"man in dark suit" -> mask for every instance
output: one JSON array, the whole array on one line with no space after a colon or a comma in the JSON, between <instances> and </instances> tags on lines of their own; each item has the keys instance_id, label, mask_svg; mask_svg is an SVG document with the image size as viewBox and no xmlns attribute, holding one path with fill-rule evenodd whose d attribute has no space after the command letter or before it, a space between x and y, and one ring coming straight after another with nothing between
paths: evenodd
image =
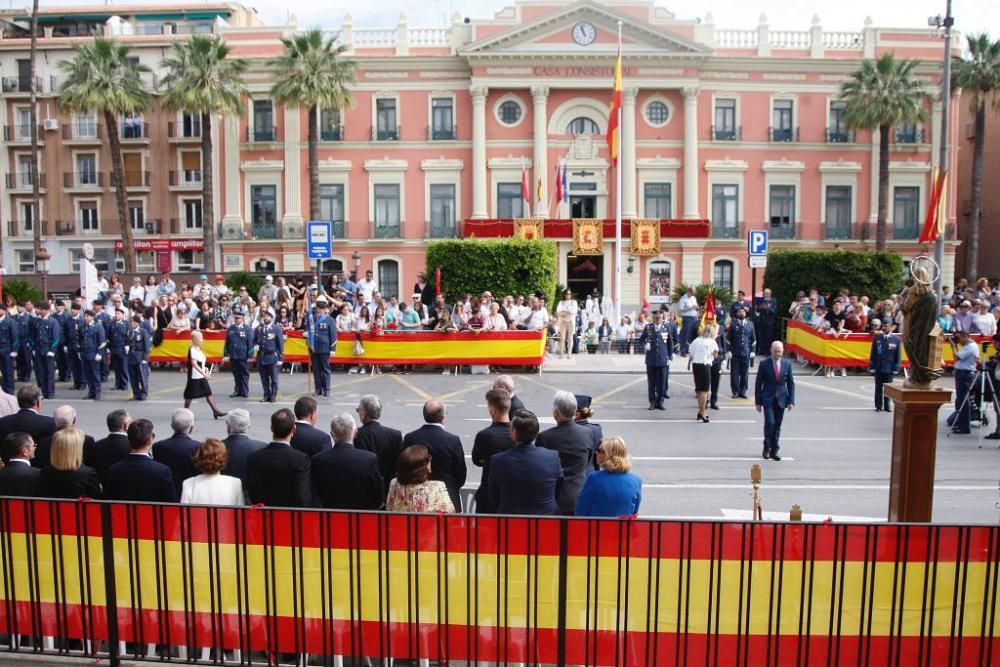
<instances>
[{"instance_id":1,"label":"man in dark suit","mask_svg":"<svg viewBox=\"0 0 1000 667\"><path fill-rule=\"evenodd\" d=\"M496 379L492 388L506 391L510 396L510 408L508 417L511 417L521 410L526 410L525 406L519 397L515 394L515 386L513 378L508 375L499 375Z\"/></svg>"},{"instance_id":2,"label":"man in dark suit","mask_svg":"<svg viewBox=\"0 0 1000 667\"><path fill-rule=\"evenodd\" d=\"M791 410L795 402L795 390L791 363L782 359L783 351L782 341L774 341L770 346L771 355L758 365L755 387L755 404L758 412L763 412L765 420L764 433L763 458L778 461L782 459L778 456L780 432L785 410Z\"/></svg>"},{"instance_id":3,"label":"man in dark suit","mask_svg":"<svg viewBox=\"0 0 1000 667\"><path fill-rule=\"evenodd\" d=\"M12 432L22 432L30 434L36 443L46 436L50 436L56 429L54 418L41 414L43 397L40 388L33 384L25 384L18 388L16 396L19 409L17 413L0 418L0 442Z\"/></svg>"},{"instance_id":4,"label":"man in dark suit","mask_svg":"<svg viewBox=\"0 0 1000 667\"><path fill-rule=\"evenodd\" d=\"M646 324L637 344L645 351L645 357L649 410L665 410L664 400L669 397L667 390L669 378L669 367L673 354L673 344L676 338L676 333L672 331L672 327L663 323L663 312L658 310L653 313L653 322Z\"/></svg>"},{"instance_id":5,"label":"man in dark suit","mask_svg":"<svg viewBox=\"0 0 1000 667\"><path fill-rule=\"evenodd\" d=\"M2 443L2 455L5 466L0 472L0 496L37 497L38 493L41 471L30 464L34 455L35 443L31 435L23 432L15 432L6 436Z\"/></svg>"},{"instance_id":6,"label":"man in dark suit","mask_svg":"<svg viewBox=\"0 0 1000 667\"><path fill-rule=\"evenodd\" d=\"M489 481L489 493L492 504L500 514L538 515L555 515L561 513L557 498L564 479L562 466L556 452L535 446L535 442L539 429L537 417L529 411L522 411L511 419L511 438L516 444L514 448L496 454L491 460L491 473Z\"/></svg>"},{"instance_id":7,"label":"man in dark suit","mask_svg":"<svg viewBox=\"0 0 1000 667\"><path fill-rule=\"evenodd\" d=\"M433 459L432 471L429 479L444 482L457 512L461 509L460 490L466 481L467 471L462 444L459 436L447 432L444 428L446 417L446 408L439 399L431 399L424 404L423 411L424 425L418 429L407 434L403 441L403 449L412 445L419 444L426 446Z\"/></svg>"},{"instance_id":8,"label":"man in dark suit","mask_svg":"<svg viewBox=\"0 0 1000 667\"><path fill-rule=\"evenodd\" d=\"M380 400L377 396L369 394L361 397L357 410L362 425L357 431L354 441L355 448L374 453L378 457L380 473L384 483L383 501L387 495L390 482L396 475L396 461L403 448L403 436L401 432L395 429L384 426L378 421L381 417L382 407Z\"/></svg>"},{"instance_id":9,"label":"man in dark suit","mask_svg":"<svg viewBox=\"0 0 1000 667\"><path fill-rule=\"evenodd\" d=\"M498 453L512 449L515 445L510 432L510 414L511 396L506 390L494 388L486 393L486 402L491 421L490 425L476 434L472 454L472 464L483 468L482 479L475 495L476 512L482 514L493 514L497 511L490 495L491 459Z\"/></svg>"},{"instance_id":10,"label":"man in dark suit","mask_svg":"<svg viewBox=\"0 0 1000 667\"><path fill-rule=\"evenodd\" d=\"M295 431L291 441L291 447L305 454L310 458L332 447L332 441L328 434L314 426L318 416L318 405L315 399L306 395L296 400L293 408L295 417Z\"/></svg>"},{"instance_id":11,"label":"man in dark suit","mask_svg":"<svg viewBox=\"0 0 1000 667\"><path fill-rule=\"evenodd\" d=\"M588 474L592 467L592 430L574 422L577 406L575 395L566 391L557 391L553 401L553 415L557 425L538 435L536 442L537 446L553 450L558 453L563 472L563 482L558 497L558 503L561 514L572 516L575 511L576 502Z\"/></svg>"},{"instance_id":12,"label":"man in dark suit","mask_svg":"<svg viewBox=\"0 0 1000 667\"><path fill-rule=\"evenodd\" d=\"M171 470L178 497L180 496L184 480L198 475L199 471L195 468L192 457L201 444L189 435L193 432L195 419L192 411L186 408L179 408L173 412L171 419L171 426L173 433L171 437L157 442L153 445L152 454L154 460L165 465Z\"/></svg>"},{"instance_id":13,"label":"man in dark suit","mask_svg":"<svg viewBox=\"0 0 1000 667\"><path fill-rule=\"evenodd\" d=\"M57 431L69 428L77 428L77 414L75 408L69 405L60 405L53 412L53 418ZM50 463L51 451L51 442L55 432L36 441L37 446L32 465L40 469L47 467ZM84 434L83 455L94 448L95 442L94 437Z\"/></svg>"},{"instance_id":14,"label":"man in dark suit","mask_svg":"<svg viewBox=\"0 0 1000 667\"><path fill-rule=\"evenodd\" d=\"M97 471L98 477L102 485L106 485L108 472L111 466L126 458L132 452L128 442L127 429L132 419L125 409L116 409L107 415L106 420L108 431L108 436L98 441L88 449L85 445L83 462Z\"/></svg>"},{"instance_id":15,"label":"man in dark suit","mask_svg":"<svg viewBox=\"0 0 1000 667\"><path fill-rule=\"evenodd\" d=\"M272 441L265 448L252 453L247 457L246 486L250 502L275 507L303 508L312 506L311 479L311 464L309 456L291 446L291 440L297 428L294 413L286 407L275 412L271 418Z\"/></svg>"},{"instance_id":16,"label":"man in dark suit","mask_svg":"<svg viewBox=\"0 0 1000 667\"><path fill-rule=\"evenodd\" d=\"M356 431L353 417L348 413L341 413L334 416L331 422L331 435L334 442L333 447L318 454L311 460L314 497L320 506L329 509L354 510L378 510L386 503L385 487L379 469L379 459L374 453L356 448L353 443Z\"/></svg>"},{"instance_id":17,"label":"man in dark suit","mask_svg":"<svg viewBox=\"0 0 1000 667\"><path fill-rule=\"evenodd\" d=\"M179 497L170 468L153 460L150 454L154 439L153 424L149 420L139 419L129 424L126 432L131 452L127 457L109 468L104 491L106 499L139 502L177 502Z\"/></svg>"},{"instance_id":18,"label":"man in dark suit","mask_svg":"<svg viewBox=\"0 0 1000 667\"><path fill-rule=\"evenodd\" d=\"M246 496L246 466L249 455L254 452L265 448L267 443L250 438L247 434L250 428L250 414L246 409L239 408L229 411L226 420L228 437L223 441L226 447L228 455L227 464L222 474L239 478L243 483Z\"/></svg>"}]
</instances>

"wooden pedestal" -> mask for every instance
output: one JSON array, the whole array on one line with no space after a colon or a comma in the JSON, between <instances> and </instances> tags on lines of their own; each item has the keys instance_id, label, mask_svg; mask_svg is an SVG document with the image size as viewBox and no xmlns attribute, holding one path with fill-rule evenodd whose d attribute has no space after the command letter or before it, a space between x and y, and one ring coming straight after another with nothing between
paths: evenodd
<instances>
[{"instance_id":1,"label":"wooden pedestal","mask_svg":"<svg viewBox=\"0 0 1000 667\"><path fill-rule=\"evenodd\" d=\"M914 389L898 385L888 385L884 386L885 395L893 400L894 414L888 520L892 522L931 522L932 513L939 407L951 400L951 391L942 388L924 389Z\"/></svg>"}]
</instances>

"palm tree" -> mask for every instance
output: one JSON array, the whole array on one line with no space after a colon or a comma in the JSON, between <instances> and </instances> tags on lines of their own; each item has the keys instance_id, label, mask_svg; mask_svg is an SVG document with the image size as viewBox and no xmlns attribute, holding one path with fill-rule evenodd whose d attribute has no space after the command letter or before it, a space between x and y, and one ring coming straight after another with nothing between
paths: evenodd
<instances>
[{"instance_id":1,"label":"palm tree","mask_svg":"<svg viewBox=\"0 0 1000 667\"><path fill-rule=\"evenodd\" d=\"M344 58L345 46L335 44L334 38L326 38L320 29L313 29L282 40L286 53L272 61L277 81L271 91L272 97L279 103L294 107L305 107L308 111L308 150L310 193L310 220L320 220L320 190L318 164L318 108L341 111L351 103L351 95L346 86L354 82L355 62Z\"/></svg>"},{"instance_id":2,"label":"palm tree","mask_svg":"<svg viewBox=\"0 0 1000 667\"><path fill-rule=\"evenodd\" d=\"M242 78L248 66L246 59L229 57L230 47L218 36L212 37L195 35L188 42L175 42L173 54L162 61L167 73L163 80L165 91L163 102L166 109L200 114L202 186L202 209L204 248L204 270L209 273L215 272L215 233L212 158L213 147L212 134L212 114L242 115L244 108L243 100L248 91Z\"/></svg>"},{"instance_id":3,"label":"palm tree","mask_svg":"<svg viewBox=\"0 0 1000 667\"><path fill-rule=\"evenodd\" d=\"M125 258L126 271L134 274L137 270L136 255L128 212L118 120L119 116L144 112L150 105L151 95L142 82L140 75L151 72L148 67L138 64L130 57L131 49L108 38L96 37L91 41L73 45L74 60L60 62L60 67L68 76L60 92L59 104L69 111L81 113L99 112L103 115L110 145L112 164L112 184L116 189L115 196Z\"/></svg>"},{"instance_id":4,"label":"palm tree","mask_svg":"<svg viewBox=\"0 0 1000 667\"><path fill-rule=\"evenodd\" d=\"M953 61L952 86L954 90L960 89L970 96L970 108L975 114L975 139L973 156L968 245L966 252L968 276L972 281L978 277L978 257L980 226L982 207L982 182L987 98L1000 87L1000 41L991 41L987 33L967 36L967 53L965 57L956 57ZM992 94L992 107L995 112L1000 112L1000 95Z\"/></svg>"},{"instance_id":5,"label":"palm tree","mask_svg":"<svg viewBox=\"0 0 1000 667\"><path fill-rule=\"evenodd\" d=\"M840 99L845 102L845 122L850 129L880 130L878 208L876 235L876 251L884 251L886 243L886 223L888 216L890 141L890 132L893 127L906 122L918 123L927 117L922 104L926 96L922 83L915 78L913 71L917 63L912 60L897 60L891 52L880 56L877 60L865 59L860 66L841 87Z\"/></svg>"}]
</instances>

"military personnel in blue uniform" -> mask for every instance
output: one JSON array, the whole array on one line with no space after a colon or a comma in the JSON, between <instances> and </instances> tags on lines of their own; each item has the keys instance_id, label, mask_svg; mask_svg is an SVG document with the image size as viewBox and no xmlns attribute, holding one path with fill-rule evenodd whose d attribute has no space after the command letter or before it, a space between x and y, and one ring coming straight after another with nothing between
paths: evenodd
<instances>
[{"instance_id":1,"label":"military personnel in blue uniform","mask_svg":"<svg viewBox=\"0 0 1000 667\"><path fill-rule=\"evenodd\" d=\"M674 339L669 326L663 323L663 311L654 311L653 316L653 321L645 326L638 342L640 348L645 351L645 357L649 410L657 409L665 410L664 400L669 397L667 393L667 387L670 361L672 360Z\"/></svg>"},{"instance_id":2,"label":"military personnel in blue uniform","mask_svg":"<svg viewBox=\"0 0 1000 667\"><path fill-rule=\"evenodd\" d=\"M129 324L125 318L125 308L117 308L114 314L114 318L107 333L107 340L110 353L110 364L115 376L114 390L128 390L129 384L127 350L131 333Z\"/></svg>"},{"instance_id":3,"label":"military personnel in blue uniform","mask_svg":"<svg viewBox=\"0 0 1000 667\"><path fill-rule=\"evenodd\" d=\"M127 357L128 373L133 395L132 400L144 401L148 398L149 388L149 359L152 343L151 335L143 325L143 319L141 315L133 315L129 332L128 344L125 348Z\"/></svg>"},{"instance_id":4,"label":"military personnel in blue uniform","mask_svg":"<svg viewBox=\"0 0 1000 667\"><path fill-rule=\"evenodd\" d=\"M874 335L870 352L869 369L874 375L875 383L875 410L891 412L890 399L884 395L883 387L884 383L892 383L894 376L898 371L901 363L901 343L899 337L892 333L893 322L889 321L881 322L881 330Z\"/></svg>"},{"instance_id":5,"label":"military personnel in blue uniform","mask_svg":"<svg viewBox=\"0 0 1000 667\"><path fill-rule=\"evenodd\" d=\"M728 349L725 330L723 326L718 323L714 325L716 328L716 343L719 349L719 354L715 356L712 362L710 370L710 387L709 408L715 410L719 410L718 403L718 391L721 379L721 375L723 360L727 357Z\"/></svg>"},{"instance_id":6,"label":"military personnel in blue uniform","mask_svg":"<svg viewBox=\"0 0 1000 667\"><path fill-rule=\"evenodd\" d=\"M226 335L223 353L224 361L228 359L234 380L234 390L230 398L241 397L245 398L249 396L249 364L252 354L254 343L252 327L244 322L244 317L242 313L233 311L234 323L228 327Z\"/></svg>"},{"instance_id":7,"label":"military personnel in blue uniform","mask_svg":"<svg viewBox=\"0 0 1000 667\"><path fill-rule=\"evenodd\" d=\"M80 356L80 338L84 325L80 303L72 303L70 310L70 316L64 328L63 349L67 358L67 363L72 382L72 388L78 390L86 387Z\"/></svg>"},{"instance_id":8,"label":"military personnel in blue uniform","mask_svg":"<svg viewBox=\"0 0 1000 667\"><path fill-rule=\"evenodd\" d=\"M17 370L16 374L18 382L30 382L31 378L33 361L33 353L31 344L33 332L33 321L36 317L33 302L27 301L21 307L21 311L17 315L19 347L16 359Z\"/></svg>"},{"instance_id":9,"label":"military personnel in blue uniform","mask_svg":"<svg viewBox=\"0 0 1000 667\"><path fill-rule=\"evenodd\" d=\"M273 323L271 314L268 310L263 315L263 321L257 328L254 334L254 338L257 348L256 364L261 380L263 392L262 402L275 402L278 391L279 371L283 358L284 337L282 327Z\"/></svg>"},{"instance_id":10,"label":"military personnel in blue uniform","mask_svg":"<svg viewBox=\"0 0 1000 667\"><path fill-rule=\"evenodd\" d=\"M71 315L64 301L60 299L54 302L55 311L52 315L58 322L61 328L63 335L63 341L56 351L56 358L57 378L59 382L66 382L69 376L70 371L66 349L66 343Z\"/></svg>"},{"instance_id":11,"label":"military personnel in blue uniform","mask_svg":"<svg viewBox=\"0 0 1000 667\"><path fill-rule=\"evenodd\" d=\"M331 371L330 366L330 355L335 349L337 338L336 327L334 321L327 313L328 303L324 300L317 300L315 307L316 312L310 344L311 362L315 385L315 394L319 396L329 396Z\"/></svg>"},{"instance_id":12,"label":"military personnel in blue uniform","mask_svg":"<svg viewBox=\"0 0 1000 667\"><path fill-rule=\"evenodd\" d=\"M735 318L730 324L726 337L727 348L730 355L730 379L732 398L748 398L748 393L750 360L754 353L756 345L756 338L754 326L746 318L747 312L745 308L738 308Z\"/></svg>"},{"instance_id":13,"label":"military personnel in blue uniform","mask_svg":"<svg viewBox=\"0 0 1000 667\"><path fill-rule=\"evenodd\" d=\"M101 380L102 364L107 346L106 335L103 325L97 320L95 311L87 310L84 315L85 324L80 336L80 356L83 373L88 389L88 394L86 398L97 400L101 399Z\"/></svg>"},{"instance_id":14,"label":"military personnel in blue uniform","mask_svg":"<svg viewBox=\"0 0 1000 667\"><path fill-rule=\"evenodd\" d=\"M757 353L763 355L769 355L772 342L776 339L777 314L778 302L773 296L770 289L764 288L762 297L755 299L755 319L757 347Z\"/></svg>"},{"instance_id":15,"label":"military personnel in blue uniform","mask_svg":"<svg viewBox=\"0 0 1000 667\"><path fill-rule=\"evenodd\" d=\"M0 302L0 373L2 373L2 390L9 394L13 394L15 390L15 361L19 344L18 323L8 315L6 307Z\"/></svg>"},{"instance_id":16,"label":"military personnel in blue uniform","mask_svg":"<svg viewBox=\"0 0 1000 667\"><path fill-rule=\"evenodd\" d=\"M61 343L62 332L59 322L51 315L49 302L44 302L39 305L40 317L35 319L33 328L34 332L33 347L35 356L34 361L36 380L44 398L49 399L54 397L56 374L55 355Z\"/></svg>"},{"instance_id":17,"label":"military personnel in blue uniform","mask_svg":"<svg viewBox=\"0 0 1000 667\"><path fill-rule=\"evenodd\" d=\"M103 306L102 302L96 301L93 304L95 316L95 321L101 324L106 338L109 334L112 322L112 317ZM108 349L106 346L102 353L104 357L101 362L100 375L100 382L106 382L110 372L110 362Z\"/></svg>"}]
</instances>

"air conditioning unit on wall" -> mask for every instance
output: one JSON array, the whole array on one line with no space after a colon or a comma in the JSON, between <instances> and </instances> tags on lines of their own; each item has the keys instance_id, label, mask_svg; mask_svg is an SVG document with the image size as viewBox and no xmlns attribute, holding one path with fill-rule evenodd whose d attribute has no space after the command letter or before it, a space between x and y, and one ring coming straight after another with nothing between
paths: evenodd
<instances>
[{"instance_id":1,"label":"air conditioning unit on wall","mask_svg":"<svg viewBox=\"0 0 1000 667\"><path fill-rule=\"evenodd\" d=\"M56 131L59 126L58 120L54 118L46 118L43 122L43 126L45 131Z\"/></svg>"}]
</instances>

